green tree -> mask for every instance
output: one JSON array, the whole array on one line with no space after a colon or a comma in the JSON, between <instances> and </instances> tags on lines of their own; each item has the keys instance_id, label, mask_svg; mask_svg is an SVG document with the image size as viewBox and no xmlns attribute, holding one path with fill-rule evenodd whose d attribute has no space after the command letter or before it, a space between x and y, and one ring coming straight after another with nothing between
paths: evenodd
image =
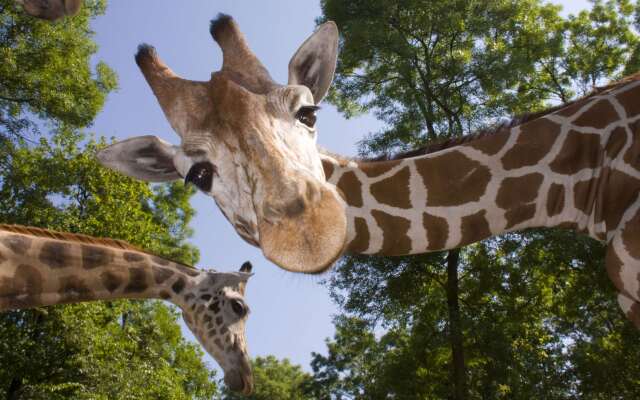
<instances>
[{"instance_id":1,"label":"green tree","mask_svg":"<svg viewBox=\"0 0 640 400\"><path fill-rule=\"evenodd\" d=\"M194 190L181 184L150 186L104 169L97 163L95 152L106 144L78 133L78 129L89 125L100 110L108 93L116 87L116 76L103 62L91 69L90 59L96 50L89 24L90 19L104 11L105 0L87 0L80 15L54 24L27 17L17 8L13 0L0 0L0 127L0 222L21 224L122 239L164 256L190 264L197 263L199 252L186 242L191 234L189 224L194 212L188 202ZM181 335L176 311L159 302L143 301L116 301L42 308L0 314L0 399L210 399L216 392L214 374L203 364L201 347L185 341Z\"/></svg>"},{"instance_id":2,"label":"green tree","mask_svg":"<svg viewBox=\"0 0 640 400\"><path fill-rule=\"evenodd\" d=\"M91 303L3 313L0 319L0 397L15 399L119 398L142 399L210 399L217 390L212 374L201 361L202 352L198 346L186 342L181 336L176 312L159 302L120 301L104 303ZM193 213L188 201L194 190L179 184L151 188L145 183L138 182L100 167L95 157L95 150L102 145L89 140L83 148L78 145L84 136L70 133L60 133L36 146L15 145L10 168L4 170L0 184L0 222L28 224L55 229L123 239L185 263L195 263L198 258L198 251L184 241L189 235L188 224Z\"/></svg>"},{"instance_id":3,"label":"green tree","mask_svg":"<svg viewBox=\"0 0 640 400\"><path fill-rule=\"evenodd\" d=\"M352 256L343 258L327 282L344 315L336 319L337 335L328 343L329 355L314 355L314 389L318 398L396 398L509 399L636 398L640 392L634 360L638 359L637 333L619 312L602 263L602 247L586 237L577 239L573 233L540 230L489 240L455 252L398 258ZM323 0L321 21L335 20L341 31L341 56L330 100L348 117L362 111L372 111L387 127L362 141L361 153L371 155L410 149L436 139L462 135L491 124L506 115L532 111L587 93L592 86L633 71L637 58L638 38L634 31L634 6L628 1L594 1L592 10L562 19L559 7L536 0L487 2L447 0L350 1Z\"/></svg>"},{"instance_id":4,"label":"green tree","mask_svg":"<svg viewBox=\"0 0 640 400\"><path fill-rule=\"evenodd\" d=\"M255 390L253 394L249 396L244 396L231 392L224 388L221 395L222 400L307 400L316 399L307 394L307 388L311 380L311 376L307 373L303 372L300 366L291 364L288 359L280 360L271 355L266 357L257 357L252 362Z\"/></svg>"},{"instance_id":5,"label":"green tree","mask_svg":"<svg viewBox=\"0 0 640 400\"><path fill-rule=\"evenodd\" d=\"M52 125L64 124L73 127L83 127L89 125L103 105L107 94L116 87L116 75L104 62L97 62L95 69L91 68L90 57L98 50L91 38L93 34L89 26L90 19L104 12L106 0L86 0L80 15L54 24L30 17L21 11L14 0L0 0L0 95L0 139L9 137L26 136L30 133L39 133L39 125L36 116Z\"/></svg>"}]
</instances>

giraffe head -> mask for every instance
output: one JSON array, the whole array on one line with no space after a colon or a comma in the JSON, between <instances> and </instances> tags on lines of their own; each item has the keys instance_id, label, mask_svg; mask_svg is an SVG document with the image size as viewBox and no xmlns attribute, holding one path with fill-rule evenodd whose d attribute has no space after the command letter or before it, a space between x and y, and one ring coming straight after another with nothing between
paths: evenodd
<instances>
[{"instance_id":1,"label":"giraffe head","mask_svg":"<svg viewBox=\"0 0 640 400\"><path fill-rule=\"evenodd\" d=\"M251 394L253 387L252 371L248 354L245 336L245 323L249 313L249 309L244 300L245 285L251 274L251 264L247 262L242 265L239 272L222 272L208 271L200 275L187 287L181 292L182 298L177 302L182 309L184 321L205 349L218 363L224 371L224 381L231 390L241 392L246 395Z\"/></svg>"},{"instance_id":2,"label":"giraffe head","mask_svg":"<svg viewBox=\"0 0 640 400\"><path fill-rule=\"evenodd\" d=\"M311 273L323 271L343 252L346 240L346 225L345 207L334 186L327 183L316 145L315 114L318 104L327 93L336 65L338 33L334 22L325 23L301 45L289 63L289 81L287 85L276 84L264 67L248 47L237 25L229 16L222 15L211 23L211 35L223 50L223 67L206 82L188 81L177 76L162 62L153 48L147 45L140 46L136 60L172 127L181 137L181 146L173 146L153 136L136 137L110 146L99 154L100 161L105 165L133 177L150 181L164 181L183 178L214 198L220 209L242 238L252 244L260 247L267 258L287 270Z\"/></svg>"}]
</instances>

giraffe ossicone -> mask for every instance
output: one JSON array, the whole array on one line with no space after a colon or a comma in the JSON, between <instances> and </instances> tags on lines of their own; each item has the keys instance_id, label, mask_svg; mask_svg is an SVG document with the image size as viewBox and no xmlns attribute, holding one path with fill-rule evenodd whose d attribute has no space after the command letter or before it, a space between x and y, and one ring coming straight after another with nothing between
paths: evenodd
<instances>
[{"instance_id":1,"label":"giraffe ossicone","mask_svg":"<svg viewBox=\"0 0 640 400\"><path fill-rule=\"evenodd\" d=\"M246 283L251 275L251 264L247 262L236 272L219 272L212 270L199 270L142 251L124 242L13 225L0 225L0 312L4 311L78 302L123 299L160 299L168 301L180 308L186 324L206 350L223 368L225 384L232 390L250 394L254 388L245 335L245 323L249 313L244 297Z\"/></svg>"},{"instance_id":2,"label":"giraffe ossicone","mask_svg":"<svg viewBox=\"0 0 640 400\"><path fill-rule=\"evenodd\" d=\"M136 59L168 119L183 141L176 147L152 137L140 137L110 146L99 155L103 164L137 178L156 181L185 178L213 197L242 238L261 248L266 257L287 270L311 273L325 271L344 251L380 255L404 255L452 249L502 233L534 227L567 227L608 243L607 269L619 293L619 303L628 317L640 325L640 75L631 76L576 101L516 120L493 130L492 134L477 134L435 149L419 149L393 160L352 160L320 151L315 147L315 108L328 89L334 71L337 54L337 28L330 22L324 24L302 45L289 64L289 85L277 85L247 46L246 41L231 18L224 15L212 23L212 34L223 50L223 69L213 74L210 82L191 82L175 76L149 47L142 47Z\"/></svg>"},{"instance_id":3,"label":"giraffe ossicone","mask_svg":"<svg viewBox=\"0 0 640 400\"><path fill-rule=\"evenodd\" d=\"M21 5L26 13L33 17L51 21L55 21L65 17L77 15L80 10L82 5L82 0L14 0L17 4Z\"/></svg>"}]
</instances>

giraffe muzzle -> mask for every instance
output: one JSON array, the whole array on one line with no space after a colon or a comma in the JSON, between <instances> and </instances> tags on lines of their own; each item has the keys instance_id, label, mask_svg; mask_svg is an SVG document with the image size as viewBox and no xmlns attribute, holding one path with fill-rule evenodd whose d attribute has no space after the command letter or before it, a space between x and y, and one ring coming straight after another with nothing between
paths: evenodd
<instances>
[{"instance_id":1,"label":"giraffe muzzle","mask_svg":"<svg viewBox=\"0 0 640 400\"><path fill-rule=\"evenodd\" d=\"M244 373L238 370L232 370L225 373L224 380L226 386L232 391L241 393L246 396L251 395L253 392L254 387L253 384L253 380L251 372L247 373Z\"/></svg>"},{"instance_id":2,"label":"giraffe muzzle","mask_svg":"<svg viewBox=\"0 0 640 400\"><path fill-rule=\"evenodd\" d=\"M337 193L331 188L324 187L319 190L318 200L303 207L295 207L295 212L278 213L277 219L262 218L258 225L261 249L268 259L288 271L314 274L322 272L329 268L342 253L345 247L347 232L347 223L344 203L340 199Z\"/></svg>"}]
</instances>

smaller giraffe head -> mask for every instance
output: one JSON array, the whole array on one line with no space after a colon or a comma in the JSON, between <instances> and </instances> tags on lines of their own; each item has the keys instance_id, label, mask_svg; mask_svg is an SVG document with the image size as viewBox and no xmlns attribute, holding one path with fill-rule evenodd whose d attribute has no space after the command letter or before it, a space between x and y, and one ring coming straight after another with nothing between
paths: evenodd
<instances>
[{"instance_id":1,"label":"smaller giraffe head","mask_svg":"<svg viewBox=\"0 0 640 400\"><path fill-rule=\"evenodd\" d=\"M150 45L140 45L136 60L172 127L181 136L181 146L174 146L153 136L135 137L107 147L98 156L102 164L135 178L151 181L183 179L213 197L222 212L243 239L261 248L266 257L284 269L300 272L315 273L325 270L340 256L346 244L347 226L344 202L333 184L327 183L316 143L315 114L332 81L337 59L338 35L336 25L331 22L324 23L299 48L289 63L289 81L287 85L277 84L247 45L246 40L231 17L223 15L211 23L211 34L223 51L223 69L213 73L209 82L188 81L174 74Z\"/></svg>"},{"instance_id":2,"label":"smaller giraffe head","mask_svg":"<svg viewBox=\"0 0 640 400\"><path fill-rule=\"evenodd\" d=\"M249 313L249 309L244 300L245 285L251 274L252 265L247 262L242 265L239 272L222 272L208 271L198 276L192 285L184 288L181 300L177 302L183 310L183 317L187 325L205 349L218 363L224 371L224 381L231 390L241 392L246 395L251 394L253 387L253 381L251 368L245 336L245 323Z\"/></svg>"}]
</instances>

